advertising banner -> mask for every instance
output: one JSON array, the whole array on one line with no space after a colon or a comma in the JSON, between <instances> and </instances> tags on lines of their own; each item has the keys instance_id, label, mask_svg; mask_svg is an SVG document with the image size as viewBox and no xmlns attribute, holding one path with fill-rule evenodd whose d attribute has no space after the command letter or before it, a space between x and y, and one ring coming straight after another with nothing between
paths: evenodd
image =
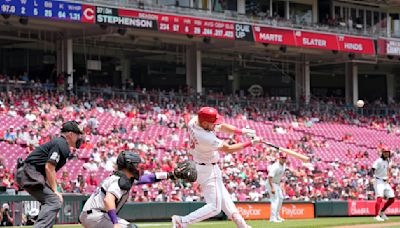
<instances>
[{"instance_id":1,"label":"advertising banner","mask_svg":"<svg viewBox=\"0 0 400 228\"><path fill-rule=\"evenodd\" d=\"M364 216L362 215L369 216L373 216L375 213L375 201L348 201L348 215L351 216ZM400 201L396 201L384 212L388 215L400 215Z\"/></svg>"},{"instance_id":2,"label":"advertising banner","mask_svg":"<svg viewBox=\"0 0 400 228\"><path fill-rule=\"evenodd\" d=\"M282 208L280 212L280 216L285 219L307 219L314 218L314 205L311 203L283 203ZM270 215L270 203L267 202L263 203L244 203L235 203L236 207L237 207L239 212L243 217L246 220L269 219Z\"/></svg>"},{"instance_id":3,"label":"advertising banner","mask_svg":"<svg viewBox=\"0 0 400 228\"><path fill-rule=\"evenodd\" d=\"M378 44L379 54L382 55L387 55L400 56L400 40L381 39L378 40Z\"/></svg>"}]
</instances>

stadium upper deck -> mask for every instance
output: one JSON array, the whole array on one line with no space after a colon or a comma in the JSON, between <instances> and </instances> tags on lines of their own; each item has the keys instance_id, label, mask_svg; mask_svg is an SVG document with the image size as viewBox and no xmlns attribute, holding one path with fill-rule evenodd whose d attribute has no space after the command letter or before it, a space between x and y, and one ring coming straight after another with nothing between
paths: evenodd
<instances>
[{"instance_id":1,"label":"stadium upper deck","mask_svg":"<svg viewBox=\"0 0 400 228\"><path fill-rule=\"evenodd\" d=\"M287 97L308 102L312 98L330 96L345 98L348 103L354 103L358 98L392 100L400 92L397 88L398 57L400 53L400 42L396 37L399 32L399 8L393 5L368 1L261 1L179 1L117 1L43 1L16 1L0 0L1 7L0 28L0 72L9 76L27 74L33 79L54 82L64 72L70 89L85 84L120 87L132 84L148 88L179 88L188 85L198 92L213 90L228 93L261 93L277 97Z\"/></svg>"}]
</instances>

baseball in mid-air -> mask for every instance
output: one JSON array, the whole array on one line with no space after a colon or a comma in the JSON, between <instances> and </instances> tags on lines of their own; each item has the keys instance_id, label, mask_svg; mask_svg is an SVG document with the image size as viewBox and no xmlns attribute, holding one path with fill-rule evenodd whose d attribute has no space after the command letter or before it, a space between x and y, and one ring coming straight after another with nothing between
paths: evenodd
<instances>
[{"instance_id":1,"label":"baseball in mid-air","mask_svg":"<svg viewBox=\"0 0 400 228\"><path fill-rule=\"evenodd\" d=\"M364 101L363 100L359 100L356 102L356 105L358 108L362 108L364 105Z\"/></svg>"}]
</instances>

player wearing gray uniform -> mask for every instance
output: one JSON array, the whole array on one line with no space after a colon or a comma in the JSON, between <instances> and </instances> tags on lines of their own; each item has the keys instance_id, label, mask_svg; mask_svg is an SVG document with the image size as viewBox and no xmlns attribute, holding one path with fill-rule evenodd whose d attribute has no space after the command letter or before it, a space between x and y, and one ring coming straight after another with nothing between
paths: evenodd
<instances>
[{"instance_id":1,"label":"player wearing gray uniform","mask_svg":"<svg viewBox=\"0 0 400 228\"><path fill-rule=\"evenodd\" d=\"M119 228L136 227L125 220L116 216L118 212L126 202L129 196L129 192L133 184L147 184L157 182L161 180L178 178L187 180L193 182L196 178L196 172L191 167L187 172L187 163L179 164L177 168L175 168L174 173L161 172L142 175L139 166L141 159L136 153L125 151L119 154L117 161L118 171L109 177L105 179L84 205L82 212L79 218L82 225L87 228Z\"/></svg>"}]
</instances>

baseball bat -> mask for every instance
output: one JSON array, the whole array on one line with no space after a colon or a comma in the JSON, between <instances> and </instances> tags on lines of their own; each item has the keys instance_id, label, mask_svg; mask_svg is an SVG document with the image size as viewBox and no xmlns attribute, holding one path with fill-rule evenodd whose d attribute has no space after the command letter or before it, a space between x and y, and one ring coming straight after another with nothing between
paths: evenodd
<instances>
[{"instance_id":1,"label":"baseball bat","mask_svg":"<svg viewBox=\"0 0 400 228\"><path fill-rule=\"evenodd\" d=\"M304 162L309 162L310 160L310 158L306 156L296 152L292 150L277 146L269 142L261 142L266 145L274 148L280 151L284 152L289 155L299 159L303 161Z\"/></svg>"}]
</instances>

